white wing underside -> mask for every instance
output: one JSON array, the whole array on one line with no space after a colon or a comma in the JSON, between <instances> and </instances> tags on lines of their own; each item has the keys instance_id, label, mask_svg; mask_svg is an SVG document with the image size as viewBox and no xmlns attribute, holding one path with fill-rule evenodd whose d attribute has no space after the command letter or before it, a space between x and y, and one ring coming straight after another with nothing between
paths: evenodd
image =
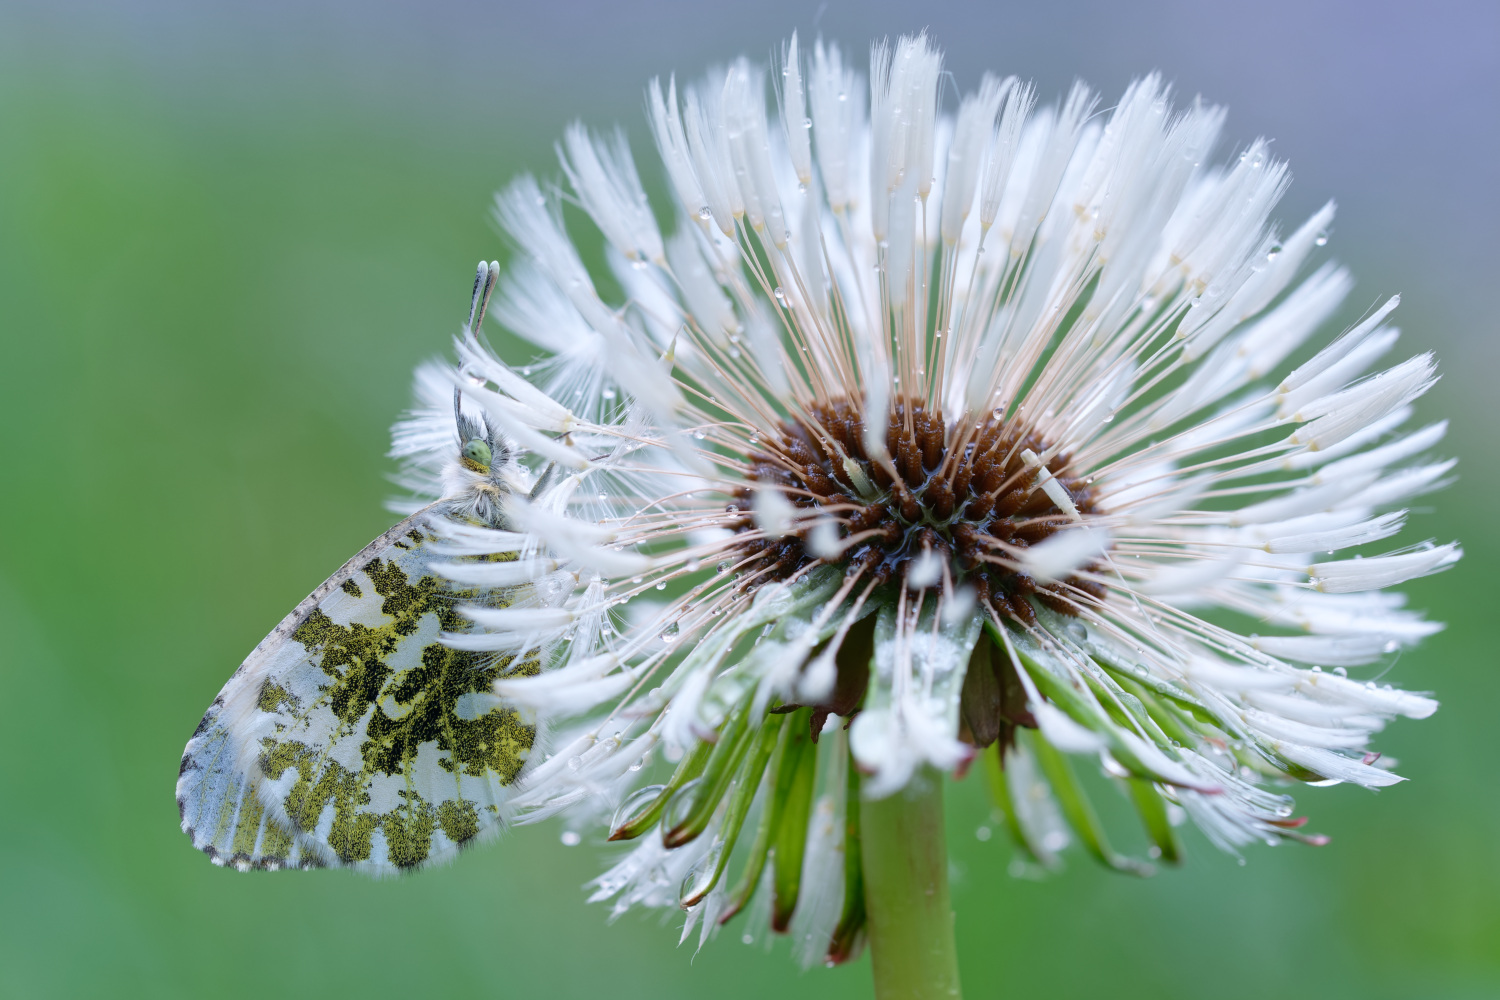
<instances>
[{"instance_id":1,"label":"white wing underside","mask_svg":"<svg viewBox=\"0 0 1500 1000\"><path fill-rule=\"evenodd\" d=\"M532 745L534 729L487 693L495 676L536 669L534 664L447 649L438 642L439 632L465 628L452 610L455 599L504 607L511 593L460 594L444 591L424 569L426 535L421 511L374 540L297 606L250 654L215 699L185 749L176 791L183 829L216 864L250 868L342 866L381 875L437 862L501 829L503 805Z\"/></svg>"}]
</instances>

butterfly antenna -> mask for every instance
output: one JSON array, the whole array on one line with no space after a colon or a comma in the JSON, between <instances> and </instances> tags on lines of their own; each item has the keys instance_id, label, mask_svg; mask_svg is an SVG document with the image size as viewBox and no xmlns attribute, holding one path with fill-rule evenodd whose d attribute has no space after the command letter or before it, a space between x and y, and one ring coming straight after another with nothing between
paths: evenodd
<instances>
[{"instance_id":1,"label":"butterfly antenna","mask_svg":"<svg viewBox=\"0 0 1500 1000\"><path fill-rule=\"evenodd\" d=\"M492 436L489 429L487 420L477 421L473 418L465 416L462 411L462 389L455 386L453 401L455 423L461 444L471 438L478 437L483 437L487 439Z\"/></svg>"},{"instance_id":2,"label":"butterfly antenna","mask_svg":"<svg viewBox=\"0 0 1500 1000\"><path fill-rule=\"evenodd\" d=\"M499 266L497 261L479 261L472 290L470 309L463 333L465 343L478 346L478 333L499 275ZM454 411L455 421L461 436L471 436L477 428L473 421L466 421L461 410L461 388L454 387ZM485 428L488 433L488 421L484 421Z\"/></svg>"},{"instance_id":3,"label":"butterfly antenna","mask_svg":"<svg viewBox=\"0 0 1500 1000\"><path fill-rule=\"evenodd\" d=\"M471 305L465 331L465 340L475 341L499 274L499 262L492 261L488 263L481 261L477 268L471 299Z\"/></svg>"}]
</instances>

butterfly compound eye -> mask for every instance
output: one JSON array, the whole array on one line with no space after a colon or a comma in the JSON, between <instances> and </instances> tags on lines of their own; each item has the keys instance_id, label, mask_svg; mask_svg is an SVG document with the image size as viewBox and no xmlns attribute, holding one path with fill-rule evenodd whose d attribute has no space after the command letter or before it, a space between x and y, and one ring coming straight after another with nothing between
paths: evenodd
<instances>
[{"instance_id":1,"label":"butterfly compound eye","mask_svg":"<svg viewBox=\"0 0 1500 1000\"><path fill-rule=\"evenodd\" d=\"M487 442L481 439L473 438L464 443L461 453L461 462L466 468L477 473L485 474L489 472L493 457L491 449Z\"/></svg>"}]
</instances>

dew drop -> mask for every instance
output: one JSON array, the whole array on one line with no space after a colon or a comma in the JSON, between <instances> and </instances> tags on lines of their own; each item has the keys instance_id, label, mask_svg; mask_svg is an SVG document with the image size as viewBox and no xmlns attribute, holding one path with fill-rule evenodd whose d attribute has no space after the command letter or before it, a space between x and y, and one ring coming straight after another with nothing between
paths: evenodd
<instances>
[{"instance_id":1,"label":"dew drop","mask_svg":"<svg viewBox=\"0 0 1500 1000\"><path fill-rule=\"evenodd\" d=\"M704 783L700 776L690 780L681 785L668 802L663 812L662 826L667 829L677 826L686 819L694 804L694 800L699 789Z\"/></svg>"},{"instance_id":2,"label":"dew drop","mask_svg":"<svg viewBox=\"0 0 1500 1000\"><path fill-rule=\"evenodd\" d=\"M571 847L576 846L581 842L581 835L575 831L569 830L564 830L560 836L560 840L563 845Z\"/></svg>"},{"instance_id":3,"label":"dew drop","mask_svg":"<svg viewBox=\"0 0 1500 1000\"><path fill-rule=\"evenodd\" d=\"M680 629L676 622L672 622L664 629L660 635L662 641L669 644L675 641L678 636Z\"/></svg>"},{"instance_id":4,"label":"dew drop","mask_svg":"<svg viewBox=\"0 0 1500 1000\"><path fill-rule=\"evenodd\" d=\"M1321 247L1326 245L1328 241L1328 238L1326 234L1320 234L1315 240L1315 245Z\"/></svg>"},{"instance_id":5,"label":"dew drop","mask_svg":"<svg viewBox=\"0 0 1500 1000\"><path fill-rule=\"evenodd\" d=\"M665 581L660 581L656 584L655 589L659 591L665 590L666 586Z\"/></svg>"},{"instance_id":6,"label":"dew drop","mask_svg":"<svg viewBox=\"0 0 1500 1000\"><path fill-rule=\"evenodd\" d=\"M667 787L661 783L642 787L628 797L616 811L611 821L611 828L616 829L623 825L634 816L646 808Z\"/></svg>"},{"instance_id":7,"label":"dew drop","mask_svg":"<svg viewBox=\"0 0 1500 1000\"><path fill-rule=\"evenodd\" d=\"M728 570L730 565L728 561L721 561L716 565L715 570L717 574L722 574Z\"/></svg>"}]
</instances>

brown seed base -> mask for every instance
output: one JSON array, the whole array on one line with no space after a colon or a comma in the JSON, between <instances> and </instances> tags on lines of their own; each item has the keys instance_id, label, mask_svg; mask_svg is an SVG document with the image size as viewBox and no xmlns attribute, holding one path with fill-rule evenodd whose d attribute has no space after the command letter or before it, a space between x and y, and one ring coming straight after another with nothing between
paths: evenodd
<instances>
[{"instance_id":1,"label":"brown seed base","mask_svg":"<svg viewBox=\"0 0 1500 1000\"><path fill-rule=\"evenodd\" d=\"M940 412L927 412L921 403L898 397L886 425L885 445L895 471L871 460L864 446L864 421L847 398L812 406L808 419L785 420L761 452L752 455L750 479L761 488L779 488L793 505L806 511L824 510L838 521L843 554L829 561L865 572L881 583L903 580L913 562L929 550L945 560L955 578L972 586L981 600L1005 618L1028 624L1036 618L1030 597L1063 614L1078 614L1078 592L1102 598L1103 585L1076 575L1048 585L993 561L994 557L1042 542L1071 520L1038 486L1037 474L1020 459L1024 449L1045 455L1049 443L1033 431L988 416L982 423L947 427ZM765 579L786 579L812 562L805 531L775 539L747 537L740 546L746 556L761 555L757 568ZM1095 511L1092 491L1071 472L1069 455L1051 457L1047 467L1085 517ZM745 488L730 509L747 510L755 487ZM737 529L750 534L755 524L746 516ZM855 484L861 475L867 485L864 498Z\"/></svg>"}]
</instances>

